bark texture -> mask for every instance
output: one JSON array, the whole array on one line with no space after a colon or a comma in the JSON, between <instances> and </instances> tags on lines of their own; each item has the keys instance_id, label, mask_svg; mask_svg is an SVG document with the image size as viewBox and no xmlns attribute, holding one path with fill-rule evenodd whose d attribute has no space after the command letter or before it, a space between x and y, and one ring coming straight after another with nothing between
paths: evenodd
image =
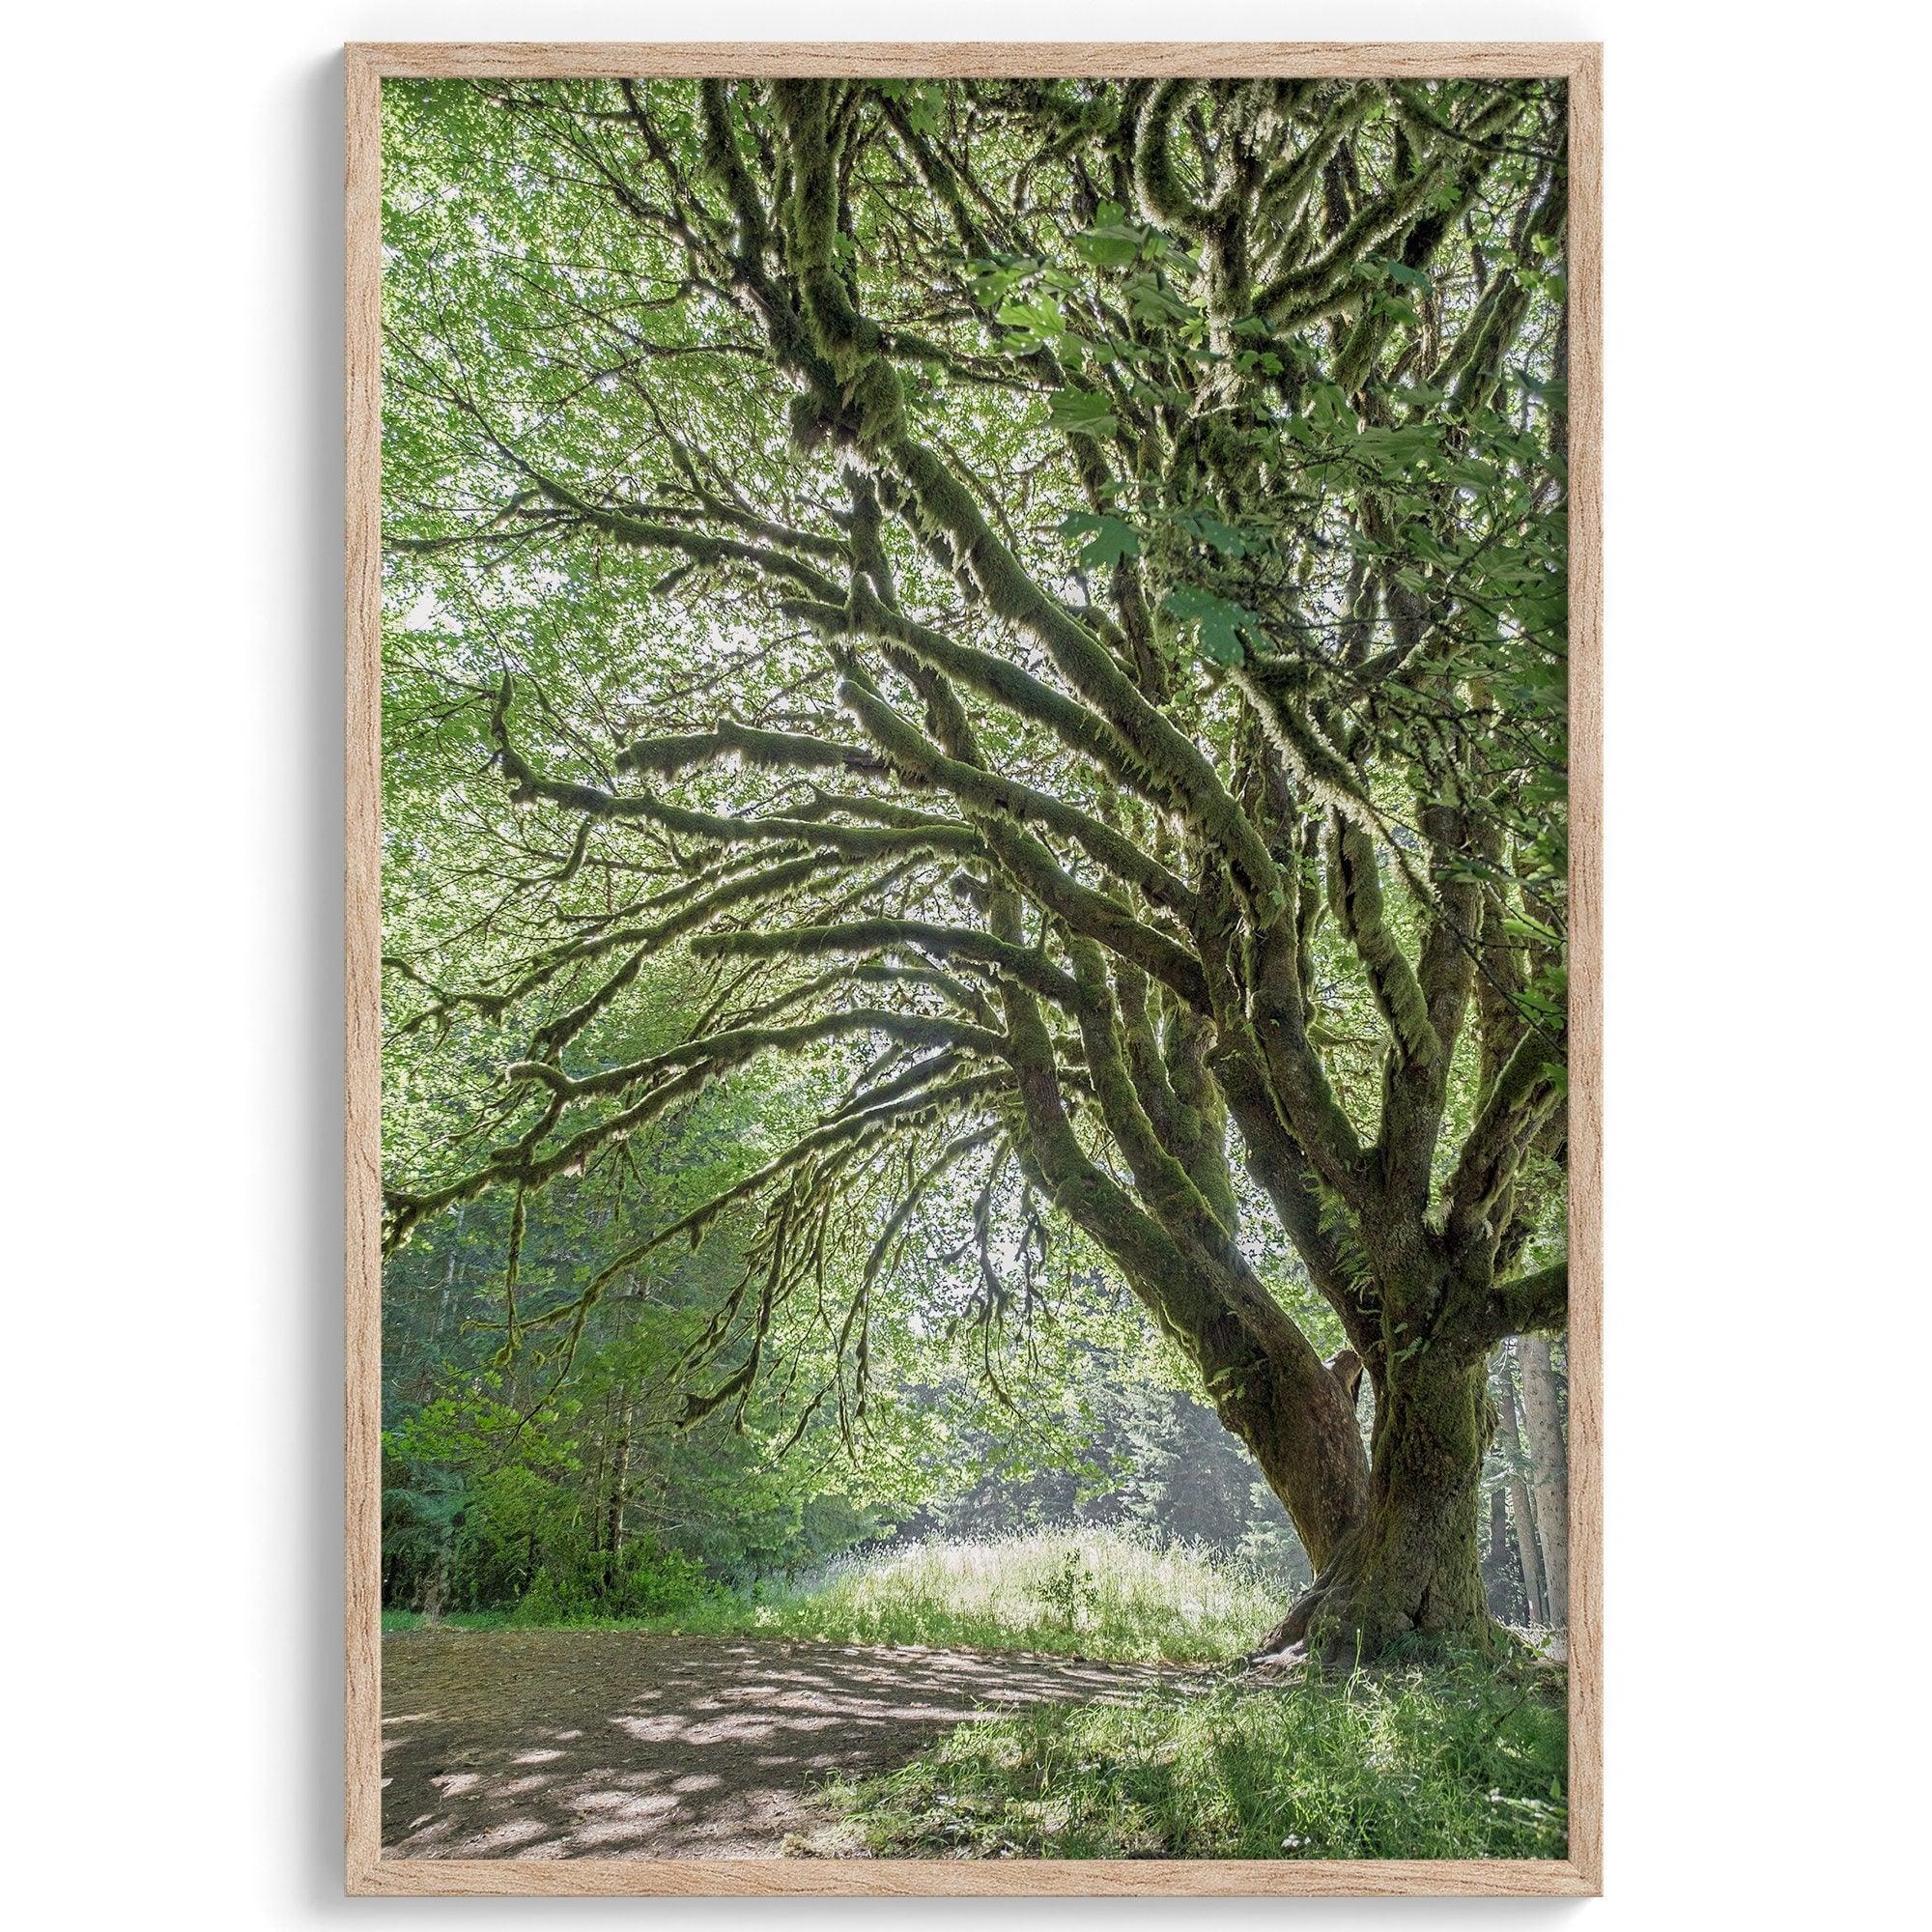
<instances>
[{"instance_id":1,"label":"bark texture","mask_svg":"<svg viewBox=\"0 0 1932 1932\"><path fill-rule=\"evenodd\" d=\"M1262 1647L1270 1652L1304 1641L1336 1660L1373 1655L1407 1635L1487 1636L1489 1622L1480 1573L1480 1465L1493 1423L1483 1364L1449 1360L1400 1365L1378 1384L1368 1507L1362 1520L1320 1569L1314 1584Z\"/></svg>"}]
</instances>

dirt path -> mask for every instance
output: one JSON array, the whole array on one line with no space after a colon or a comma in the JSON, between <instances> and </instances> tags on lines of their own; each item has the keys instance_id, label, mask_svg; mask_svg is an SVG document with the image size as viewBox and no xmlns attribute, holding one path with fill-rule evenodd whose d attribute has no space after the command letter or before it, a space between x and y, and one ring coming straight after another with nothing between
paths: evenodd
<instances>
[{"instance_id":1,"label":"dirt path","mask_svg":"<svg viewBox=\"0 0 1932 1932\"><path fill-rule=\"evenodd\" d=\"M778 1855L789 1834L810 1833L829 1821L810 1787L828 1774L875 1772L906 1761L951 1725L1022 1703L1122 1701L1165 1673L1151 1666L767 1640L661 1636L623 1632L445 1631L392 1634L384 1638L384 1845L390 1855L426 1858L632 1856L751 1857Z\"/></svg>"}]
</instances>

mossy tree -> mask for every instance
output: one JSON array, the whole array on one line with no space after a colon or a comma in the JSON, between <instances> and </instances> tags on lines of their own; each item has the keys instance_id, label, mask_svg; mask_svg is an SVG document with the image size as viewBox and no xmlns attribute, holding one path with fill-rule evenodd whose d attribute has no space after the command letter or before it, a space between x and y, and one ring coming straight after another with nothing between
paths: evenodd
<instances>
[{"instance_id":1,"label":"mossy tree","mask_svg":"<svg viewBox=\"0 0 1932 1932\"><path fill-rule=\"evenodd\" d=\"M1503 1336L1560 1324L1564 1069L1564 145L1557 85L1277 81L391 84L387 92L386 469L393 756L451 761L449 876L488 882L488 906L464 924L411 922L392 951L391 1017L487 1065L495 1146L390 1174L390 1239L488 1188L528 1192L597 1162L711 1082L800 1058L841 1076L810 1127L687 1216L627 1236L566 1296L512 1319L511 1343L565 1344L662 1242L746 1202L763 1213L750 1266L692 1354L692 1415L746 1400L785 1313L815 1305L838 1367L813 1399L862 1420L873 1313L922 1227L958 1222L987 1326L1036 1318L1048 1232L1069 1222L1118 1268L1286 1504L1319 1574L1276 1635L1376 1647L1404 1632L1487 1632L1476 1555L1489 1352ZM680 950L705 986L699 1024L641 1058L610 1044L644 963Z\"/></svg>"}]
</instances>

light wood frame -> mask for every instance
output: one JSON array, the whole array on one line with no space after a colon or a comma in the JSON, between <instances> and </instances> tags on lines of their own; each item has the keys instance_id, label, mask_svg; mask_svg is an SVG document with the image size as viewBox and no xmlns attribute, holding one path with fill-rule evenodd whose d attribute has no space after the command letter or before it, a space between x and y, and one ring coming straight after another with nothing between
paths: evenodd
<instances>
[{"instance_id":1,"label":"light wood frame","mask_svg":"<svg viewBox=\"0 0 1932 1932\"><path fill-rule=\"evenodd\" d=\"M347 360L346 1178L347 1177L346 1889L353 1894L1597 1894L1602 1891L1601 46L1597 43L354 43L346 49ZM429 1860L381 1857L380 1584L381 84L387 77L1281 75L1299 77L1561 78L1569 83L1570 508L1572 942L1570 1009L1570 1856L1565 1861L723 1861L682 1859Z\"/></svg>"}]
</instances>

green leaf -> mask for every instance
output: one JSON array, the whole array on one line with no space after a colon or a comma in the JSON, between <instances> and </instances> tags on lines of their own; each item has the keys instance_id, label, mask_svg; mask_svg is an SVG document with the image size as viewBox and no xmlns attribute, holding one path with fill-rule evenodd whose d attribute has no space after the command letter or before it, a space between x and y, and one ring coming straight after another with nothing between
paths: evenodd
<instances>
[{"instance_id":1,"label":"green leaf","mask_svg":"<svg viewBox=\"0 0 1932 1932\"><path fill-rule=\"evenodd\" d=\"M1357 430L1357 417L1346 392L1334 383L1320 383L1311 387L1308 399L1309 415L1318 427L1332 434L1353 436Z\"/></svg>"},{"instance_id":2,"label":"green leaf","mask_svg":"<svg viewBox=\"0 0 1932 1932\"><path fill-rule=\"evenodd\" d=\"M1156 325L1185 322L1193 317L1194 311L1164 289L1153 275L1144 274L1134 278L1127 288L1128 312L1139 322Z\"/></svg>"},{"instance_id":3,"label":"green leaf","mask_svg":"<svg viewBox=\"0 0 1932 1932\"><path fill-rule=\"evenodd\" d=\"M1520 367L1511 371L1519 384L1558 413L1567 410L1567 384L1559 381L1541 381L1527 370Z\"/></svg>"},{"instance_id":4,"label":"green leaf","mask_svg":"<svg viewBox=\"0 0 1932 1932\"><path fill-rule=\"evenodd\" d=\"M996 313L996 321L1047 341L1056 339L1065 333L1065 322L1057 306L1046 299L1006 302Z\"/></svg>"},{"instance_id":5,"label":"green leaf","mask_svg":"<svg viewBox=\"0 0 1932 1932\"><path fill-rule=\"evenodd\" d=\"M1526 915L1503 917L1500 929L1511 937L1529 938L1552 945L1561 945L1561 935L1546 924Z\"/></svg>"},{"instance_id":6,"label":"green leaf","mask_svg":"<svg viewBox=\"0 0 1932 1932\"><path fill-rule=\"evenodd\" d=\"M1072 237L1074 247L1085 259L1098 267L1117 268L1130 264L1141 251L1149 232L1127 222L1119 204L1107 200L1099 205L1094 226Z\"/></svg>"},{"instance_id":7,"label":"green leaf","mask_svg":"<svg viewBox=\"0 0 1932 1932\"><path fill-rule=\"evenodd\" d=\"M1112 434L1118 426L1110 398L1105 395L1069 387L1056 391L1050 399L1049 413L1054 426L1067 433L1099 437Z\"/></svg>"},{"instance_id":8,"label":"green leaf","mask_svg":"<svg viewBox=\"0 0 1932 1932\"><path fill-rule=\"evenodd\" d=\"M1426 423L1387 429L1374 428L1363 430L1357 440L1357 450L1386 470L1400 471L1437 448L1436 431Z\"/></svg>"},{"instance_id":9,"label":"green leaf","mask_svg":"<svg viewBox=\"0 0 1932 1932\"><path fill-rule=\"evenodd\" d=\"M1181 627L1192 629L1203 655L1214 663L1229 667L1240 665L1245 655L1243 637L1260 638L1260 621L1253 611L1212 593L1188 585L1171 590L1164 601L1164 609Z\"/></svg>"},{"instance_id":10,"label":"green leaf","mask_svg":"<svg viewBox=\"0 0 1932 1932\"><path fill-rule=\"evenodd\" d=\"M1088 540L1078 553L1078 562L1092 568L1110 568L1124 558L1139 555L1141 551L1140 537L1132 526L1118 518L1107 515L1081 512L1068 515L1060 525L1060 534L1070 539L1084 537Z\"/></svg>"},{"instance_id":11,"label":"green leaf","mask_svg":"<svg viewBox=\"0 0 1932 1932\"><path fill-rule=\"evenodd\" d=\"M1247 546L1239 531L1208 511L1183 511L1174 519L1181 529L1229 557L1238 558L1246 554Z\"/></svg>"}]
</instances>

